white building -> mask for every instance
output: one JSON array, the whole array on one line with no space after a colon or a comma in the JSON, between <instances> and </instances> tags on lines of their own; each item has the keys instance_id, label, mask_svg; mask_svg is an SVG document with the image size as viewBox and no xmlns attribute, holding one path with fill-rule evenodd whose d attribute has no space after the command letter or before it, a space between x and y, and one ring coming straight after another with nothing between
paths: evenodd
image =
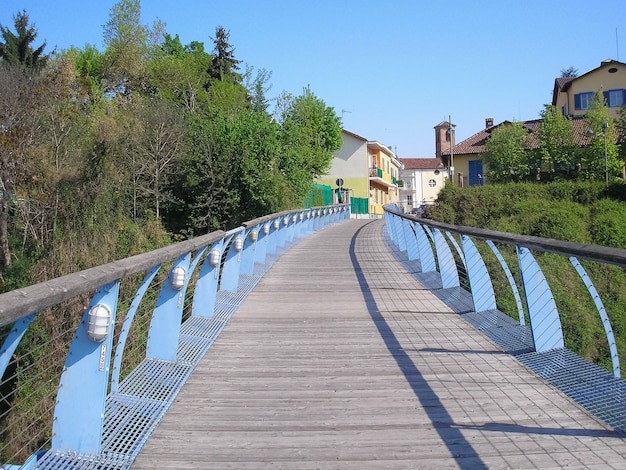
<instances>
[{"instance_id":1,"label":"white building","mask_svg":"<svg viewBox=\"0 0 626 470\"><path fill-rule=\"evenodd\" d=\"M400 171L400 178L401 184L399 198L399 207L406 212L415 212L420 211L423 206L434 204L438 196L439 192L444 186L447 177L447 173L443 164L440 158L401 158L400 161L404 166Z\"/></svg>"}]
</instances>

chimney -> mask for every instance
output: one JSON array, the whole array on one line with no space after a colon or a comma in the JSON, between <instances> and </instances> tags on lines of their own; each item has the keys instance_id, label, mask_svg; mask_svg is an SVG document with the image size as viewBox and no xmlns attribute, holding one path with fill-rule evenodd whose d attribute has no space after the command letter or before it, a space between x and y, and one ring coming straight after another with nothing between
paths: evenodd
<instances>
[{"instance_id":1,"label":"chimney","mask_svg":"<svg viewBox=\"0 0 626 470\"><path fill-rule=\"evenodd\" d=\"M485 121L485 128L488 128L493 127L494 123L494 119L492 118L486 118Z\"/></svg>"}]
</instances>

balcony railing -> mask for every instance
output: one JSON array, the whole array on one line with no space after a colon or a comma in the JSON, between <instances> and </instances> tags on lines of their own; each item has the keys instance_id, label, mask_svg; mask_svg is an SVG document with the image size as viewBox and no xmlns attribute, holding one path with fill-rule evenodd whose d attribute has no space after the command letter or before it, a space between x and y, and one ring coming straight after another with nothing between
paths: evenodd
<instances>
[{"instance_id":1,"label":"balcony railing","mask_svg":"<svg viewBox=\"0 0 626 470\"><path fill-rule=\"evenodd\" d=\"M383 173L382 169L374 167L370 169L370 177L379 178L383 179Z\"/></svg>"}]
</instances>

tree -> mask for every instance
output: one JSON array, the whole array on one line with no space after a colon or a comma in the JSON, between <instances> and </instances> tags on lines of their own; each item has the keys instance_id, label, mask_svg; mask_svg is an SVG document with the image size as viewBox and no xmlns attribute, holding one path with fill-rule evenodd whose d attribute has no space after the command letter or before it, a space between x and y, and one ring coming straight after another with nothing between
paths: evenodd
<instances>
[{"instance_id":1,"label":"tree","mask_svg":"<svg viewBox=\"0 0 626 470\"><path fill-rule=\"evenodd\" d=\"M12 66L5 63L0 63L0 264L6 268L10 266L12 257L9 240L9 219L12 206L17 202L18 191L29 178L29 169L25 156L26 151L31 142L35 127L34 122L33 90L34 82L22 66Z\"/></svg>"},{"instance_id":2,"label":"tree","mask_svg":"<svg viewBox=\"0 0 626 470\"><path fill-rule=\"evenodd\" d=\"M129 87L133 86L135 81L143 72L143 66L147 51L148 38L150 34L149 29L140 23L140 17L141 9L139 0L121 0L111 8L108 21L103 27L103 36L106 49L105 56L105 75L108 80L107 91L112 92L128 92Z\"/></svg>"},{"instance_id":3,"label":"tree","mask_svg":"<svg viewBox=\"0 0 626 470\"><path fill-rule=\"evenodd\" d=\"M528 130L517 122L503 124L493 129L490 137L485 144L485 149L482 157L489 167L488 176L490 181L495 182L513 182L520 181L529 174L528 159L528 155L525 148L525 144L528 136Z\"/></svg>"},{"instance_id":4,"label":"tree","mask_svg":"<svg viewBox=\"0 0 626 470\"><path fill-rule=\"evenodd\" d=\"M234 58L234 48L229 42L230 33L221 26L217 26L215 34L215 38L211 38L214 44L214 51L213 49L211 64L207 72L212 80L224 80L228 78L236 82L241 82L241 75L237 73L241 61ZM205 86L207 89L211 86L209 81Z\"/></svg>"},{"instance_id":5,"label":"tree","mask_svg":"<svg viewBox=\"0 0 626 470\"><path fill-rule=\"evenodd\" d=\"M577 69L572 66L569 67L569 68L561 70L561 78L575 78L579 75Z\"/></svg>"},{"instance_id":6,"label":"tree","mask_svg":"<svg viewBox=\"0 0 626 470\"><path fill-rule=\"evenodd\" d=\"M541 157L542 169L561 174L568 173L575 169L578 162L578 146L574 139L574 132L571 120L558 111L557 107L547 104L541 114L541 120L538 130L538 137L540 146L539 151Z\"/></svg>"},{"instance_id":7,"label":"tree","mask_svg":"<svg viewBox=\"0 0 626 470\"><path fill-rule=\"evenodd\" d=\"M282 147L280 169L286 177L293 191L293 204L301 204L303 199L310 190L313 179L324 174L329 170L334 154L342 145L342 130L340 118L336 114L333 108L326 106L325 102L313 94L309 87L305 87L303 94L290 100L288 96L284 96L280 103L283 108L283 114L280 119L281 127L281 139Z\"/></svg>"},{"instance_id":8,"label":"tree","mask_svg":"<svg viewBox=\"0 0 626 470\"><path fill-rule=\"evenodd\" d=\"M271 89L271 85L267 84L271 77L272 72L265 69L260 69L257 73L254 79L252 79L253 69L252 67L247 67L244 77L246 87L250 96L250 100L253 111L266 112L269 107L269 101L266 96L268 91Z\"/></svg>"},{"instance_id":9,"label":"tree","mask_svg":"<svg viewBox=\"0 0 626 470\"><path fill-rule=\"evenodd\" d=\"M622 164L618 158L618 150L616 142L617 141L614 120L610 114L605 102L602 92L598 90L592 98L589 109L585 115L585 119L588 129L588 134L590 138L589 144L582 149L582 168L586 178L602 181L621 174Z\"/></svg>"},{"instance_id":10,"label":"tree","mask_svg":"<svg viewBox=\"0 0 626 470\"><path fill-rule=\"evenodd\" d=\"M4 42L0 42L0 59L5 62L11 65L16 65L20 64L30 69L40 70L47 64L48 56L43 54L46 44L45 42L34 50L31 44L37 39L37 31L34 26L29 26L29 18L24 9L23 11L14 16L14 26L17 34L12 32L7 28L0 25L0 33Z\"/></svg>"},{"instance_id":11,"label":"tree","mask_svg":"<svg viewBox=\"0 0 626 470\"><path fill-rule=\"evenodd\" d=\"M165 102L157 100L151 100L142 106L138 113L138 127L134 133L135 140L133 152L133 164L134 181L133 208L134 218L137 218L137 196L150 196L153 202L152 207L157 218L161 218L161 207L164 200L169 199L165 188L184 143L184 132L182 113L175 107Z\"/></svg>"},{"instance_id":12,"label":"tree","mask_svg":"<svg viewBox=\"0 0 626 470\"><path fill-rule=\"evenodd\" d=\"M196 112L200 99L205 97L205 91L203 87L209 79L207 72L211 59L210 55L205 52L203 43L195 41L183 47L178 36L173 37L165 33L165 39L161 47L161 54L155 56L149 63L149 82L154 91L160 98L174 103L183 107L189 112ZM207 104L205 99L202 104Z\"/></svg>"}]
</instances>

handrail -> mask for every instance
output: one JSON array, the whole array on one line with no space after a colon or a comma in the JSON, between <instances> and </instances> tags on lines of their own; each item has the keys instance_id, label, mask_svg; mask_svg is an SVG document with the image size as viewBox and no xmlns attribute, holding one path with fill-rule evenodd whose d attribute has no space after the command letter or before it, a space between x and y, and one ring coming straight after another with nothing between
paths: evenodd
<instances>
[{"instance_id":1,"label":"handrail","mask_svg":"<svg viewBox=\"0 0 626 470\"><path fill-rule=\"evenodd\" d=\"M0 468L45 469L57 468L128 468L190 374L240 304L277 257L296 240L323 227L350 218L350 205L343 204L285 211L257 218L227 232L220 230L155 250L5 293L0 295L0 365ZM126 419L136 423L130 428L121 424ZM21 406L7 408L13 401Z\"/></svg>"},{"instance_id":2,"label":"handrail","mask_svg":"<svg viewBox=\"0 0 626 470\"><path fill-rule=\"evenodd\" d=\"M458 226L419 217L415 215L405 214L398 210L387 206L386 211L399 217L442 230L469 236L479 239L521 246L537 251L554 253L566 256L574 256L578 258L607 263L626 267L626 249L578 243L567 241L515 234L465 226Z\"/></svg>"},{"instance_id":3,"label":"handrail","mask_svg":"<svg viewBox=\"0 0 626 470\"><path fill-rule=\"evenodd\" d=\"M182 254L194 251L201 247L211 244L224 237L225 231L215 231L203 236L173 244L159 249L77 272L37 284L0 294L0 325L4 325L32 312L36 312L82 294L91 292L104 284L144 271L160 263L174 259Z\"/></svg>"},{"instance_id":4,"label":"handrail","mask_svg":"<svg viewBox=\"0 0 626 470\"><path fill-rule=\"evenodd\" d=\"M626 339L615 337L610 319L621 321L624 305L615 303L622 291L610 293L612 316L607 311L602 296L594 284L593 277L605 284L611 275L623 280L626 264L626 250L453 225L402 213L396 206L390 205L384 208L388 236L405 258L406 265L424 285L501 347L598 417L622 433L626 433L626 381L622 380L619 352L624 352ZM584 359L565 346L576 348L578 336L600 336L603 328L607 343L600 345L598 355L603 351L609 351L601 357L608 370L609 358L612 372ZM575 306L565 304L565 297L575 298L576 307L583 306L582 316L596 310L597 320L572 319ZM557 254L565 259L545 258L545 266L558 266L558 273L546 276L542 269L543 259L535 258L532 252ZM515 251L507 250L501 253L496 244L512 246ZM585 268L577 259L587 259ZM553 292L557 288L561 294L558 298ZM517 267L511 264L517 257ZM487 258L491 252L495 258Z\"/></svg>"}]
</instances>

